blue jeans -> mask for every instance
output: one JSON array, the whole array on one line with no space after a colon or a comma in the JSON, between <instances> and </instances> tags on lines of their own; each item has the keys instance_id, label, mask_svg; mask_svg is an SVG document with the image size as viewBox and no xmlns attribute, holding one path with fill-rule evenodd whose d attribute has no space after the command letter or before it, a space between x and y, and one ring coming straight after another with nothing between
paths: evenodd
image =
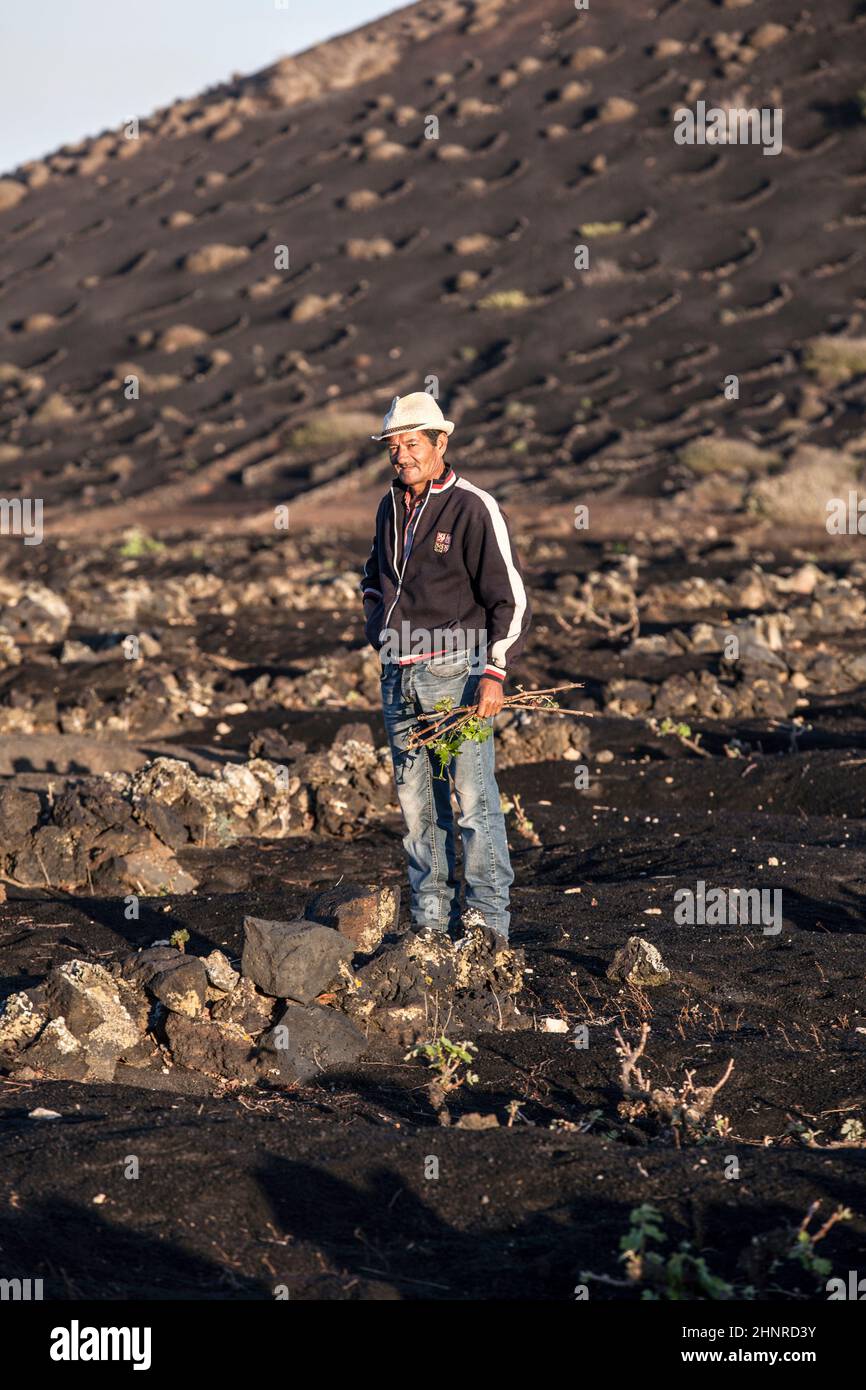
<instances>
[{"instance_id":1,"label":"blue jeans","mask_svg":"<svg viewBox=\"0 0 866 1390\"><path fill-rule=\"evenodd\" d=\"M384 718L390 745L399 803L408 829L402 841L407 855L412 922L417 927L446 931L460 922L459 882L455 877L455 836L451 797L452 777L459 809L458 822L462 839L466 905L482 913L486 923L507 938L509 930L509 889L514 877L510 862L505 823L495 776L494 735L482 742L466 741L442 778L438 778L439 762L427 748L406 749L407 736L421 712L431 712L442 697L451 696L454 706L474 704L484 659L462 652L400 666L388 660L380 678Z\"/></svg>"}]
</instances>

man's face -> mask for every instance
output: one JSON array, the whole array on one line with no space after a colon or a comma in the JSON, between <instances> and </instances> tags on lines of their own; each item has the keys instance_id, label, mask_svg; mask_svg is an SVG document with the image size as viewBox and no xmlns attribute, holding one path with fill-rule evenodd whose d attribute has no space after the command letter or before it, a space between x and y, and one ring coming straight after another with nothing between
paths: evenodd
<instances>
[{"instance_id":1,"label":"man's face","mask_svg":"<svg viewBox=\"0 0 866 1390\"><path fill-rule=\"evenodd\" d=\"M441 471L444 451L448 437L444 431L439 433L435 446L423 431L407 431L392 437L388 442L389 457L396 476L403 484L415 491L423 489L427 482Z\"/></svg>"}]
</instances>

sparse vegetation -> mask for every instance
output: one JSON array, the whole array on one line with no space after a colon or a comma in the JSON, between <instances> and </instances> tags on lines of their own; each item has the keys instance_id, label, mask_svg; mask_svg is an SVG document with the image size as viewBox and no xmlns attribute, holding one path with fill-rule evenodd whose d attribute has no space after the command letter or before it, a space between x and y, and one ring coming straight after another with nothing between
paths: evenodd
<instances>
[{"instance_id":1,"label":"sparse vegetation","mask_svg":"<svg viewBox=\"0 0 866 1390\"><path fill-rule=\"evenodd\" d=\"M430 746L438 761L437 778L444 778L448 767L467 741L481 743L490 737L494 727L478 716L470 715L441 734ZM435 704L435 710L449 713L454 705L451 697L447 697Z\"/></svg>"},{"instance_id":2,"label":"sparse vegetation","mask_svg":"<svg viewBox=\"0 0 866 1390\"><path fill-rule=\"evenodd\" d=\"M812 340L807 346L804 358L804 364L807 370L816 376L823 385L830 386L839 385L866 373L866 337L858 339L824 336Z\"/></svg>"},{"instance_id":3,"label":"sparse vegetation","mask_svg":"<svg viewBox=\"0 0 866 1390\"><path fill-rule=\"evenodd\" d=\"M677 1091L673 1086L654 1087L638 1065L643 1054L650 1034L650 1026L643 1022L637 1044L632 1047L624 1039L619 1029L615 1031L616 1048L621 1064L619 1080L623 1098L618 1107L620 1114L629 1120L646 1117L652 1119L665 1130L669 1130L678 1148L684 1140L694 1142L714 1132L726 1137L729 1130L725 1117L717 1115L710 1117L710 1109L718 1093L729 1080L734 1064L732 1058L718 1082L711 1086L695 1086L694 1071L686 1071L685 1078Z\"/></svg>"},{"instance_id":4,"label":"sparse vegetation","mask_svg":"<svg viewBox=\"0 0 866 1390\"><path fill-rule=\"evenodd\" d=\"M443 777L446 769L467 741L482 742L492 734L493 725L477 716L477 705L454 706L452 697L442 697L434 707L434 712L422 714L408 736L407 744L410 749L423 746L429 747L439 760L438 777ZM505 698L503 708L541 710L548 709L559 710L560 706L552 695L565 690L577 688L577 682L543 691L525 691L519 684L516 694ZM582 712L569 710L562 713L576 715Z\"/></svg>"},{"instance_id":5,"label":"sparse vegetation","mask_svg":"<svg viewBox=\"0 0 866 1390\"><path fill-rule=\"evenodd\" d=\"M381 419L364 413L333 410L318 414L308 422L292 431L287 442L290 449L316 449L334 445L360 442L380 429Z\"/></svg>"},{"instance_id":6,"label":"sparse vegetation","mask_svg":"<svg viewBox=\"0 0 866 1390\"><path fill-rule=\"evenodd\" d=\"M479 1078L471 1069L474 1059L473 1055L479 1050L472 1041L453 1042L443 1034L429 1042L415 1044L405 1055L404 1060L424 1059L434 1073L426 1088L432 1106L441 1124L450 1125L450 1116L447 1109L447 1098L463 1086L476 1084Z\"/></svg>"},{"instance_id":7,"label":"sparse vegetation","mask_svg":"<svg viewBox=\"0 0 866 1390\"><path fill-rule=\"evenodd\" d=\"M162 553L166 548L163 542L149 536L138 528L127 532L119 551L122 558L138 559L150 555Z\"/></svg>"},{"instance_id":8,"label":"sparse vegetation","mask_svg":"<svg viewBox=\"0 0 866 1390\"><path fill-rule=\"evenodd\" d=\"M518 832L524 839L537 846L541 844L541 840L521 803L520 795L516 792L511 800L505 794L500 793L500 802L503 813L507 814L513 811Z\"/></svg>"},{"instance_id":9,"label":"sparse vegetation","mask_svg":"<svg viewBox=\"0 0 866 1390\"><path fill-rule=\"evenodd\" d=\"M477 306L480 310L519 310L531 307L535 301L528 296L522 289L495 291L479 300Z\"/></svg>"},{"instance_id":10,"label":"sparse vegetation","mask_svg":"<svg viewBox=\"0 0 866 1390\"><path fill-rule=\"evenodd\" d=\"M782 465L781 455L774 451L762 449L748 442L721 436L711 436L689 442L679 451L679 459L691 472L701 475L716 473L745 475L752 477L763 475Z\"/></svg>"},{"instance_id":11,"label":"sparse vegetation","mask_svg":"<svg viewBox=\"0 0 866 1390\"><path fill-rule=\"evenodd\" d=\"M704 1300L708 1301L753 1300L761 1293L779 1294L790 1291L777 1282L783 1272L793 1273L792 1265L798 1266L814 1279L820 1290L833 1270L831 1261L815 1254L815 1248L837 1222L850 1220L853 1214L847 1207L838 1207L817 1231L810 1233L808 1228L820 1204L814 1202L797 1229L790 1227L756 1236L741 1263L757 1277L755 1284L733 1283L712 1271L703 1255L695 1252L690 1242L682 1240L675 1252L667 1255L652 1247L665 1245L669 1239L664 1232L662 1213L649 1202L631 1210L629 1231L620 1239L620 1262L624 1264L626 1279L619 1279L586 1271L581 1271L581 1279L639 1292L642 1301Z\"/></svg>"},{"instance_id":12,"label":"sparse vegetation","mask_svg":"<svg viewBox=\"0 0 866 1390\"><path fill-rule=\"evenodd\" d=\"M579 235L589 239L597 239L622 233L625 228L625 223L621 221L613 221L605 222L599 221L597 222L589 222L581 224L579 228Z\"/></svg>"}]
</instances>

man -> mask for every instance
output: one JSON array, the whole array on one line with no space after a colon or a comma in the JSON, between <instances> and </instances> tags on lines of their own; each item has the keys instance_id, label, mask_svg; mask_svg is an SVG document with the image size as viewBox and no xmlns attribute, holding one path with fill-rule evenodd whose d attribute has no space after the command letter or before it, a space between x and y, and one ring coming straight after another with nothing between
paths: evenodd
<instances>
[{"instance_id":1,"label":"man","mask_svg":"<svg viewBox=\"0 0 866 1390\"><path fill-rule=\"evenodd\" d=\"M449 776L437 777L438 763L427 748L407 750L407 737L421 712L430 712L447 696L454 706L471 705L490 726L503 704L503 682L523 647L532 613L506 518L492 495L459 476L443 459L454 427L427 391L394 398L376 440L386 440L395 477L377 509L375 538L362 576L366 636L382 658L381 694L399 801L408 831L403 840L407 856L413 925L420 931L446 932L479 919L508 940L510 922L509 891L513 876L495 772L494 739L464 742L451 764L463 848L466 912L462 920L455 868L455 836Z\"/></svg>"}]
</instances>

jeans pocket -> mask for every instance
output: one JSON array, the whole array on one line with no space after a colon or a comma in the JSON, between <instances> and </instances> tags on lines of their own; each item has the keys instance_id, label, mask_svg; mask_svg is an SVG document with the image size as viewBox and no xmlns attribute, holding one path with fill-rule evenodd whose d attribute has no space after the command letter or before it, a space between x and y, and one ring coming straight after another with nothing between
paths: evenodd
<instances>
[{"instance_id":1,"label":"jeans pocket","mask_svg":"<svg viewBox=\"0 0 866 1390\"><path fill-rule=\"evenodd\" d=\"M467 656L461 656L455 657L450 655L444 658L430 660L425 663L426 670L434 679L445 681L455 680L468 675L471 669L471 664Z\"/></svg>"}]
</instances>

